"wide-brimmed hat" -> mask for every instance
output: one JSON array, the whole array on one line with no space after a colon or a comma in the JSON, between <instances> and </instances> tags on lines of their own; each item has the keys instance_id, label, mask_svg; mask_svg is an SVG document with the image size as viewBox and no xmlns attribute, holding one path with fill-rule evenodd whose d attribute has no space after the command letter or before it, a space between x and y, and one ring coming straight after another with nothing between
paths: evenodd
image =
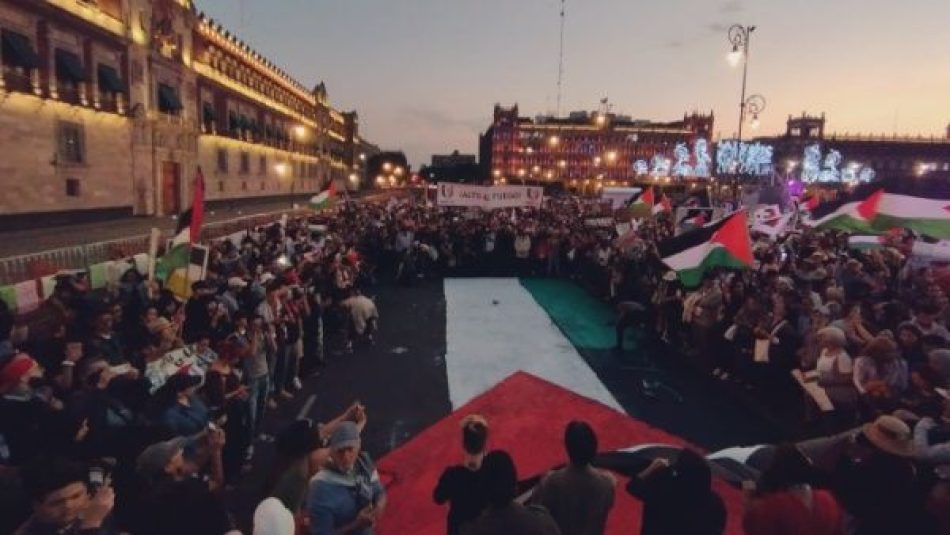
<instances>
[{"instance_id":1,"label":"wide-brimmed hat","mask_svg":"<svg viewBox=\"0 0 950 535\"><path fill-rule=\"evenodd\" d=\"M890 415L884 415L879 417L873 422L866 424L862 429L863 435L877 448L887 453L901 457L913 457L915 452L914 444L911 430L908 425L898 418Z\"/></svg>"}]
</instances>

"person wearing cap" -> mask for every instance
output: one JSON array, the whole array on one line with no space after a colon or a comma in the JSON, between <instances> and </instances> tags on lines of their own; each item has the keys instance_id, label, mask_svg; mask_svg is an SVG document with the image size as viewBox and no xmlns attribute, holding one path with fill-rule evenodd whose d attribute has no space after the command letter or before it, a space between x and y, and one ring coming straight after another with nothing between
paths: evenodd
<instances>
[{"instance_id":1,"label":"person wearing cap","mask_svg":"<svg viewBox=\"0 0 950 535\"><path fill-rule=\"evenodd\" d=\"M525 506L516 501L518 480L516 467L511 457L506 451L496 450L487 454L482 462L483 480L488 506L484 512L472 522L463 526L460 535L485 535L508 534L531 535L561 535L557 524L545 508L537 505Z\"/></svg>"},{"instance_id":2,"label":"person wearing cap","mask_svg":"<svg viewBox=\"0 0 950 535\"><path fill-rule=\"evenodd\" d=\"M329 459L330 451L327 445L330 438L338 426L347 421L356 423L358 430L362 431L367 421L365 409L359 402L352 404L341 414L332 420L321 424L308 419L297 420L284 429L277 435L275 443L277 455L271 465L270 473L265 481L265 490L269 496L277 498L290 510L296 514L302 510L309 482L313 477Z\"/></svg>"},{"instance_id":3,"label":"person wearing cap","mask_svg":"<svg viewBox=\"0 0 950 535\"><path fill-rule=\"evenodd\" d=\"M191 437L178 437L151 445L140 454L136 463L136 471L139 478L139 492L133 495L126 515L129 531L137 535L166 535L170 534L199 535L223 535L233 530L234 526L220 491L225 485L220 455L225 443L224 433L216 429L210 429ZM207 463L210 470L210 477L207 482L201 476L200 452L207 450Z\"/></svg>"},{"instance_id":4,"label":"person wearing cap","mask_svg":"<svg viewBox=\"0 0 950 535\"><path fill-rule=\"evenodd\" d=\"M361 452L360 428L356 422L346 421L338 425L329 438L330 459L311 481L308 495L307 506L311 535L330 535L338 533L347 533L361 535L372 535L377 521L385 510L387 498L374 464L367 452Z\"/></svg>"}]
</instances>

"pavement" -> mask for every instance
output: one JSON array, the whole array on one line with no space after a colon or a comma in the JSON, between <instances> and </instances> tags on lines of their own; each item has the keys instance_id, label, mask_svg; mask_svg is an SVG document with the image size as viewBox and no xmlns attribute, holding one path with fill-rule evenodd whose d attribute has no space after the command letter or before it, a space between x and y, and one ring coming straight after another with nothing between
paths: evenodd
<instances>
[{"instance_id":1,"label":"pavement","mask_svg":"<svg viewBox=\"0 0 950 535\"><path fill-rule=\"evenodd\" d=\"M132 238L149 234L151 228L156 227L166 232L174 232L177 222L172 216L154 217L136 217L132 216L97 222L51 227L16 230L0 232L0 259L15 256L37 253L65 247ZM206 209L205 224L262 214L278 213L292 209L289 199L282 200L242 201ZM297 203L305 203L306 199L302 196L297 199Z\"/></svg>"}]
</instances>

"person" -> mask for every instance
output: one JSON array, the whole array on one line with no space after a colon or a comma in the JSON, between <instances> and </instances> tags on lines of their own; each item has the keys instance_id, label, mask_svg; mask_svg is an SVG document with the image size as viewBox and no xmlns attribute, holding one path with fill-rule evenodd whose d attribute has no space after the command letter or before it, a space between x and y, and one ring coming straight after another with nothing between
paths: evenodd
<instances>
[{"instance_id":1,"label":"person","mask_svg":"<svg viewBox=\"0 0 950 535\"><path fill-rule=\"evenodd\" d=\"M617 482L609 473L593 468L591 464L597 452L597 437L590 425L581 421L572 421L565 427L564 442L569 460L568 466L550 473L544 477L535 492L533 500L547 509L554 519L563 535L601 535L605 533L607 517L614 503L614 488Z\"/></svg>"},{"instance_id":2,"label":"person","mask_svg":"<svg viewBox=\"0 0 950 535\"><path fill-rule=\"evenodd\" d=\"M872 403L881 405L885 400L898 397L905 391L908 385L908 366L898 352L897 345L889 336L879 335L864 347L864 356L859 357L854 363L854 383L859 393Z\"/></svg>"},{"instance_id":3,"label":"person","mask_svg":"<svg viewBox=\"0 0 950 535\"><path fill-rule=\"evenodd\" d=\"M214 429L189 437L177 437L151 445L140 454L136 463L140 486L140 492L131 506L135 509L127 515L131 524L129 531L137 535L166 535L172 533L186 535L223 535L232 531L234 526L220 492L224 481L221 454L225 441L224 432ZM206 480L201 474L200 449L207 449L210 479ZM186 448L190 453L186 457Z\"/></svg>"},{"instance_id":4,"label":"person","mask_svg":"<svg viewBox=\"0 0 950 535\"><path fill-rule=\"evenodd\" d=\"M809 461L793 444L782 444L776 450L773 458L755 485L755 489L746 506L743 518L743 529L747 535L843 535L845 515L833 494L828 490L812 488L817 479L817 473Z\"/></svg>"},{"instance_id":5,"label":"person","mask_svg":"<svg viewBox=\"0 0 950 535\"><path fill-rule=\"evenodd\" d=\"M375 303L369 298L363 295L357 288L350 292L350 296L342 302L342 306L349 316L349 320L348 331L352 331L357 337L365 337L368 342L372 343L379 318L379 314ZM352 339L348 337L347 344L347 350L352 350Z\"/></svg>"},{"instance_id":6,"label":"person","mask_svg":"<svg viewBox=\"0 0 950 535\"><path fill-rule=\"evenodd\" d=\"M705 459L690 449L682 449L673 465L666 459L658 458L629 481L626 491L643 502L641 526L641 535L668 535L672 534L717 535L724 531L726 520L726 512L721 498L711 488L711 470Z\"/></svg>"},{"instance_id":7,"label":"person","mask_svg":"<svg viewBox=\"0 0 950 535\"><path fill-rule=\"evenodd\" d=\"M84 466L59 458L38 460L24 469L22 479L33 505L32 515L16 531L13 535L109 535L117 533L111 525L110 518L115 503L115 493L108 480L96 488L90 489L88 471Z\"/></svg>"},{"instance_id":8,"label":"person","mask_svg":"<svg viewBox=\"0 0 950 535\"><path fill-rule=\"evenodd\" d=\"M241 383L241 378L235 367L239 358L239 347L231 342L223 342L219 347L216 360L212 362L206 375L203 391L208 401L209 413L219 418L223 417L225 421L223 427L228 438L223 451L224 468L227 478L230 482L242 471L250 467L244 462L244 457L253 439L250 418L249 392L247 386Z\"/></svg>"},{"instance_id":9,"label":"person","mask_svg":"<svg viewBox=\"0 0 950 535\"><path fill-rule=\"evenodd\" d=\"M484 513L472 522L462 527L460 535L485 535L508 534L531 535L560 535L560 531L555 521L543 507L522 505L516 501L517 471L511 456L503 450L496 450L487 454L482 463L483 478L488 506Z\"/></svg>"},{"instance_id":10,"label":"person","mask_svg":"<svg viewBox=\"0 0 950 535\"><path fill-rule=\"evenodd\" d=\"M940 307L931 302L924 302L916 308L914 317L910 324L917 328L922 337L931 335L940 337L945 341L950 341L950 331L943 325L935 320L940 312Z\"/></svg>"},{"instance_id":11,"label":"person","mask_svg":"<svg viewBox=\"0 0 950 535\"><path fill-rule=\"evenodd\" d=\"M943 405L943 411L940 418L923 417L914 425L913 434L917 459L934 464L950 465L950 399L945 399Z\"/></svg>"},{"instance_id":12,"label":"person","mask_svg":"<svg viewBox=\"0 0 950 535\"><path fill-rule=\"evenodd\" d=\"M439 506L449 502L450 507L447 519L447 535L457 535L462 527L475 519L487 505L483 488L481 469L486 450L489 428L486 420L480 415L473 414L465 417L461 422L464 459L462 464L450 466L443 471L433 492L433 499Z\"/></svg>"},{"instance_id":13,"label":"person","mask_svg":"<svg viewBox=\"0 0 950 535\"><path fill-rule=\"evenodd\" d=\"M622 352L625 332L627 329L636 326L645 326L648 320L647 309L642 304L635 301L622 301L617 305L616 336L616 344L614 350L617 352Z\"/></svg>"},{"instance_id":14,"label":"person","mask_svg":"<svg viewBox=\"0 0 950 535\"><path fill-rule=\"evenodd\" d=\"M837 413L846 419L852 415L857 405L858 393L855 387L853 377L854 371L853 363L845 348L847 342L845 333L837 327L826 327L818 332L819 342L821 352L817 362L818 384L825 390Z\"/></svg>"},{"instance_id":15,"label":"person","mask_svg":"<svg viewBox=\"0 0 950 535\"><path fill-rule=\"evenodd\" d=\"M310 483L307 506L311 535L329 535L339 533L346 533L358 535L373 535L375 524L385 510L387 498L374 464L368 454L361 451L360 429L355 422L347 421L337 426L329 440L330 455L328 461Z\"/></svg>"},{"instance_id":16,"label":"person","mask_svg":"<svg viewBox=\"0 0 950 535\"><path fill-rule=\"evenodd\" d=\"M168 398L168 403L161 416L161 422L172 434L182 436L197 434L206 428L210 421L210 415L206 405L196 394L196 390L201 381L200 377L179 373L169 378L163 387L165 394Z\"/></svg>"},{"instance_id":17,"label":"person","mask_svg":"<svg viewBox=\"0 0 950 535\"><path fill-rule=\"evenodd\" d=\"M355 422L360 433L365 426L367 419L365 407L356 401L340 415L325 424L318 424L309 419L298 419L285 428L277 435L275 444L277 453L265 482L265 494L278 499L285 507L296 515L302 511L309 482L313 477L329 459L330 451L327 447L328 441L338 426L345 421Z\"/></svg>"}]
</instances>

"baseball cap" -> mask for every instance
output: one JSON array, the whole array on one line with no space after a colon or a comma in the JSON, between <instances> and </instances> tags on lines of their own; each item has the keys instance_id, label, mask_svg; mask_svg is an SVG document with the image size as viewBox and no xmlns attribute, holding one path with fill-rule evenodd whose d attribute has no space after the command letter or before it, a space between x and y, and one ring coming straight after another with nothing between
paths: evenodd
<instances>
[{"instance_id":1,"label":"baseball cap","mask_svg":"<svg viewBox=\"0 0 950 535\"><path fill-rule=\"evenodd\" d=\"M137 471L144 477L150 480L155 479L162 474L165 468L169 463L178 453L183 452L189 441L187 437L176 437L172 439L154 444L146 448L139 456L136 463Z\"/></svg>"},{"instance_id":2,"label":"baseball cap","mask_svg":"<svg viewBox=\"0 0 950 535\"><path fill-rule=\"evenodd\" d=\"M242 278L238 277L229 278L227 283L229 287L234 288L243 288L247 286L247 284Z\"/></svg>"},{"instance_id":3,"label":"baseball cap","mask_svg":"<svg viewBox=\"0 0 950 535\"><path fill-rule=\"evenodd\" d=\"M329 448L332 450L337 450L349 447L358 447L360 444L360 432L356 423L350 421L346 421L339 424L332 434L329 441Z\"/></svg>"}]
</instances>

